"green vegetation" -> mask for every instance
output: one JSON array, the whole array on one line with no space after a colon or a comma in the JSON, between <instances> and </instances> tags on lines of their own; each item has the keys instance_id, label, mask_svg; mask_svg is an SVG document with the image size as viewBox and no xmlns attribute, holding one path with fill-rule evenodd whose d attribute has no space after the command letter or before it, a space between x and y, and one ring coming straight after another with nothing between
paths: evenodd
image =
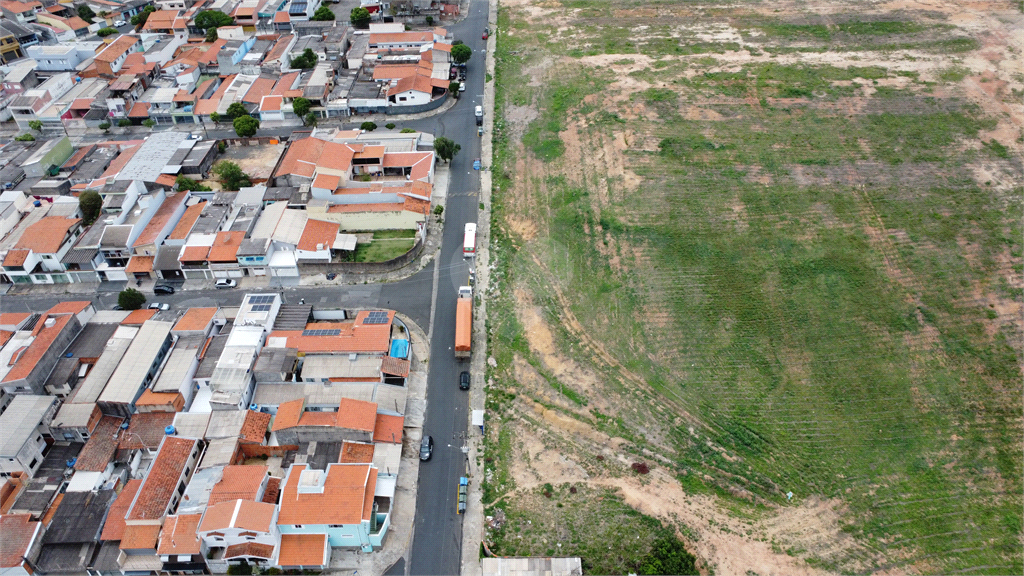
<instances>
[{"instance_id":1,"label":"green vegetation","mask_svg":"<svg viewBox=\"0 0 1024 576\"><path fill-rule=\"evenodd\" d=\"M391 122L390 122L385 125L386 130L387 129L392 130L396 127L396 124Z\"/></svg>"},{"instance_id":2,"label":"green vegetation","mask_svg":"<svg viewBox=\"0 0 1024 576\"><path fill-rule=\"evenodd\" d=\"M144 7L143 11L131 17L130 22L133 26L139 27L144 25L147 21L150 14L156 11L156 7L151 5Z\"/></svg>"},{"instance_id":3,"label":"green vegetation","mask_svg":"<svg viewBox=\"0 0 1024 576\"><path fill-rule=\"evenodd\" d=\"M121 118L123 119L119 119L117 125L120 127L128 127L132 125L132 121L131 120L126 118Z\"/></svg>"},{"instance_id":4,"label":"green vegetation","mask_svg":"<svg viewBox=\"0 0 1024 576\"><path fill-rule=\"evenodd\" d=\"M99 124L98 128L102 130L106 133L111 128L111 124L108 120Z\"/></svg>"},{"instance_id":5,"label":"green vegetation","mask_svg":"<svg viewBox=\"0 0 1024 576\"><path fill-rule=\"evenodd\" d=\"M385 262L407 253L415 245L415 230L392 230L390 231L378 231L374 233L372 242L367 244L357 244L353 259L356 262Z\"/></svg>"},{"instance_id":6,"label":"green vegetation","mask_svg":"<svg viewBox=\"0 0 1024 576\"><path fill-rule=\"evenodd\" d=\"M234 102L227 108L226 114L228 118L235 119L249 115L248 109L240 102Z\"/></svg>"},{"instance_id":7,"label":"green vegetation","mask_svg":"<svg viewBox=\"0 0 1024 576\"><path fill-rule=\"evenodd\" d=\"M101 37L101 38L109 36L115 34L119 34L119 29L109 27L105 27L100 29L96 32L97 36Z\"/></svg>"},{"instance_id":8,"label":"green vegetation","mask_svg":"<svg viewBox=\"0 0 1024 576\"><path fill-rule=\"evenodd\" d=\"M416 131L415 129L409 128L404 128L400 130L400 133L406 134L407 133L415 133Z\"/></svg>"},{"instance_id":9,"label":"green vegetation","mask_svg":"<svg viewBox=\"0 0 1024 576\"><path fill-rule=\"evenodd\" d=\"M237 117L232 121L233 129L239 137L251 137L255 135L260 125L260 120L254 117L246 115Z\"/></svg>"},{"instance_id":10,"label":"green vegetation","mask_svg":"<svg viewBox=\"0 0 1024 576\"><path fill-rule=\"evenodd\" d=\"M434 143L434 149L439 158L445 162L450 163L457 153L461 150L461 146L450 139L440 136L435 138Z\"/></svg>"},{"instance_id":11,"label":"green vegetation","mask_svg":"<svg viewBox=\"0 0 1024 576\"><path fill-rule=\"evenodd\" d=\"M472 55L472 49L464 44L457 44L452 46L451 55L454 62L460 64L468 62Z\"/></svg>"},{"instance_id":12,"label":"green vegetation","mask_svg":"<svg viewBox=\"0 0 1024 576\"><path fill-rule=\"evenodd\" d=\"M88 226L95 222L101 212L103 200L99 193L93 190L85 190L79 196L79 208L81 212L84 226Z\"/></svg>"},{"instance_id":13,"label":"green vegetation","mask_svg":"<svg viewBox=\"0 0 1024 576\"><path fill-rule=\"evenodd\" d=\"M301 118L308 114L311 107L311 101L303 97L297 97L292 102L293 110L296 116Z\"/></svg>"},{"instance_id":14,"label":"green vegetation","mask_svg":"<svg viewBox=\"0 0 1024 576\"><path fill-rule=\"evenodd\" d=\"M32 134L26 133L15 137L14 140L19 141L25 141L29 142L31 141L35 141L36 139Z\"/></svg>"},{"instance_id":15,"label":"green vegetation","mask_svg":"<svg viewBox=\"0 0 1024 576\"><path fill-rule=\"evenodd\" d=\"M42 122L38 120L32 120L28 122L30 129L40 132L42 131Z\"/></svg>"},{"instance_id":16,"label":"green vegetation","mask_svg":"<svg viewBox=\"0 0 1024 576\"><path fill-rule=\"evenodd\" d=\"M306 48L301 55L290 60L290 67L294 69L310 69L315 67L318 61L318 56L314 53L312 49Z\"/></svg>"},{"instance_id":17,"label":"green vegetation","mask_svg":"<svg viewBox=\"0 0 1024 576\"><path fill-rule=\"evenodd\" d=\"M146 298L144 294L133 288L127 288L119 293L118 298L118 305L125 310L138 310L145 304Z\"/></svg>"},{"instance_id":18,"label":"green vegetation","mask_svg":"<svg viewBox=\"0 0 1024 576\"><path fill-rule=\"evenodd\" d=\"M326 5L321 5L310 19L310 20L315 21L331 21L335 20L335 16L334 12L329 9Z\"/></svg>"},{"instance_id":19,"label":"green vegetation","mask_svg":"<svg viewBox=\"0 0 1024 576\"><path fill-rule=\"evenodd\" d=\"M142 122L142 125L148 128L152 128L156 126L156 122L153 120L149 118L148 118Z\"/></svg>"},{"instance_id":20,"label":"green vegetation","mask_svg":"<svg viewBox=\"0 0 1024 576\"><path fill-rule=\"evenodd\" d=\"M225 190L232 191L236 191L243 187L248 187L252 185L249 176L245 174L237 164L229 161L220 161L213 167L212 172L219 177Z\"/></svg>"},{"instance_id":21,"label":"green vegetation","mask_svg":"<svg viewBox=\"0 0 1024 576\"><path fill-rule=\"evenodd\" d=\"M370 121L366 121L360 125L360 129L366 131L371 131L376 130L378 126L374 122Z\"/></svg>"},{"instance_id":22,"label":"green vegetation","mask_svg":"<svg viewBox=\"0 0 1024 576\"><path fill-rule=\"evenodd\" d=\"M367 8L357 7L350 10L350 21L353 27L361 29L367 29L371 20L371 16Z\"/></svg>"},{"instance_id":23,"label":"green vegetation","mask_svg":"<svg viewBox=\"0 0 1024 576\"><path fill-rule=\"evenodd\" d=\"M234 22L233 17L218 10L205 10L200 12L195 16L194 21L196 28L203 30L215 29L224 26L231 26Z\"/></svg>"},{"instance_id":24,"label":"green vegetation","mask_svg":"<svg viewBox=\"0 0 1024 576\"><path fill-rule=\"evenodd\" d=\"M92 24L94 19L96 16L95 12L86 4L82 4L77 7L76 11L79 17L89 24Z\"/></svg>"},{"instance_id":25,"label":"green vegetation","mask_svg":"<svg viewBox=\"0 0 1024 576\"><path fill-rule=\"evenodd\" d=\"M209 187L201 184L195 180L183 175L179 175L176 179L176 185L178 190L197 191L210 191L213 190Z\"/></svg>"}]
</instances>

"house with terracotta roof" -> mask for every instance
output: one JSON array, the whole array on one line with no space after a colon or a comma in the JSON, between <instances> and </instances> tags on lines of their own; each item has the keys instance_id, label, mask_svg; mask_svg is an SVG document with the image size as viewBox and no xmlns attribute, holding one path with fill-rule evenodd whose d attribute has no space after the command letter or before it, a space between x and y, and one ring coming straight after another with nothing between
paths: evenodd
<instances>
[{"instance_id":1,"label":"house with terracotta roof","mask_svg":"<svg viewBox=\"0 0 1024 576\"><path fill-rule=\"evenodd\" d=\"M82 330L82 326L96 313L90 301L75 302L64 302L53 307L38 319L31 329L17 331L0 350L0 384L8 394L43 394L46 380L65 350Z\"/></svg>"},{"instance_id":2,"label":"house with terracotta roof","mask_svg":"<svg viewBox=\"0 0 1024 576\"><path fill-rule=\"evenodd\" d=\"M14 283L28 283L41 284L66 283L70 280L64 272L65 268L61 261L75 243L82 232L81 219L56 216L48 216L28 226L13 250L8 251L3 260L3 271Z\"/></svg>"},{"instance_id":3,"label":"house with terracotta roof","mask_svg":"<svg viewBox=\"0 0 1024 576\"><path fill-rule=\"evenodd\" d=\"M294 554L295 536L306 535L319 537L305 543L308 555L321 558L329 557L329 547L350 547L369 552L381 546L390 524L390 498L375 498L378 470L373 464L337 464L328 464L326 470L311 469L307 464L296 464L291 466L282 484L277 522L281 535L281 553Z\"/></svg>"},{"instance_id":4,"label":"house with terracotta roof","mask_svg":"<svg viewBox=\"0 0 1024 576\"><path fill-rule=\"evenodd\" d=\"M157 253L157 248L175 228L186 210L186 202L191 194L187 192L178 192L167 195L157 210L136 239L132 246L134 256L155 257Z\"/></svg>"},{"instance_id":5,"label":"house with terracotta roof","mask_svg":"<svg viewBox=\"0 0 1024 576\"><path fill-rule=\"evenodd\" d=\"M142 47L142 42L140 38L136 36L126 35L121 35L95 56L94 61L98 72L102 75L113 77L119 73L126 60L131 53L140 51Z\"/></svg>"},{"instance_id":6,"label":"house with terracotta roof","mask_svg":"<svg viewBox=\"0 0 1024 576\"><path fill-rule=\"evenodd\" d=\"M157 547L157 553L162 564L162 573L175 574L205 573L206 565L202 542L198 536L197 531L202 515L197 513L186 515L169 515L165 520L159 536Z\"/></svg>"},{"instance_id":7,"label":"house with terracotta roof","mask_svg":"<svg viewBox=\"0 0 1024 576\"><path fill-rule=\"evenodd\" d=\"M277 508L274 504L248 499L233 499L210 504L205 511L197 532L208 551L207 563L213 571L219 573L227 571L228 566L239 564L245 561L261 567L270 567L280 536L277 525Z\"/></svg>"},{"instance_id":8,"label":"house with terracotta roof","mask_svg":"<svg viewBox=\"0 0 1024 576\"><path fill-rule=\"evenodd\" d=\"M5 17L15 22L23 24L37 21L37 14L43 11L43 7L41 3L35 0L27 2L23 2L15 0L5 0L0 3L0 12Z\"/></svg>"},{"instance_id":9,"label":"house with terracotta roof","mask_svg":"<svg viewBox=\"0 0 1024 576\"><path fill-rule=\"evenodd\" d=\"M345 441L372 442L377 418L377 404L350 398L342 398L336 411L305 411L305 399L299 399L281 404L278 408L271 429L281 444L297 444L305 442L340 442Z\"/></svg>"},{"instance_id":10,"label":"house with terracotta roof","mask_svg":"<svg viewBox=\"0 0 1024 576\"><path fill-rule=\"evenodd\" d=\"M42 522L32 520L32 514L5 514L0 516L0 537L3 543L0 553L0 573L13 576L30 576L35 574L35 570L31 565L32 559L37 558L42 545L42 538L44 531Z\"/></svg>"}]
</instances>

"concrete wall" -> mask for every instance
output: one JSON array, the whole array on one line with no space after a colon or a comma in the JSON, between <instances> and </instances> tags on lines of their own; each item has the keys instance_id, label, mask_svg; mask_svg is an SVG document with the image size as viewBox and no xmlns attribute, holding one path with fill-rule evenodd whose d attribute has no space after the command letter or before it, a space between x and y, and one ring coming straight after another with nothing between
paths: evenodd
<instances>
[{"instance_id":1,"label":"concrete wall","mask_svg":"<svg viewBox=\"0 0 1024 576\"><path fill-rule=\"evenodd\" d=\"M425 112L439 108L449 98L447 93L444 97L440 97L428 103L417 105L392 105L387 107L386 113L390 115L413 114Z\"/></svg>"},{"instance_id":2,"label":"concrete wall","mask_svg":"<svg viewBox=\"0 0 1024 576\"><path fill-rule=\"evenodd\" d=\"M297 426L275 432L280 444L299 444L303 442L339 442L344 441L365 442L369 443L373 441L372 432L366 432L331 426Z\"/></svg>"},{"instance_id":3,"label":"concrete wall","mask_svg":"<svg viewBox=\"0 0 1024 576\"><path fill-rule=\"evenodd\" d=\"M423 247L423 241L419 239L412 249L405 254L389 261L376 263L347 263L313 264L300 263L298 266L301 276L331 273L345 274L378 273L394 271L402 268L417 258L422 251Z\"/></svg>"}]
</instances>

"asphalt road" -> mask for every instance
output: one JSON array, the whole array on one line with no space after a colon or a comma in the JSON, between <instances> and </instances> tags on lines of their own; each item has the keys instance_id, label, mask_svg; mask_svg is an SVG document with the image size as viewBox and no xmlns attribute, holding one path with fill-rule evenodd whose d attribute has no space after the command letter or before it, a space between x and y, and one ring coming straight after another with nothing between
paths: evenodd
<instances>
[{"instance_id":1,"label":"asphalt road","mask_svg":"<svg viewBox=\"0 0 1024 576\"><path fill-rule=\"evenodd\" d=\"M458 389L458 373L469 368L469 362L456 362L453 349L457 287L467 284L472 261L462 257L462 242L465 223L477 221L479 198L479 173L472 169L473 160L480 156L481 145L474 119L474 106L482 104L485 73L485 43L480 36L487 24L487 2L474 0L464 21L451 27L455 37L475 50L467 68L467 89L455 106L440 116L404 122L403 126L448 137L461 145L461 151L452 161L442 247L433 265L402 281L383 284L330 287L289 287L282 292L287 303L303 301L316 307L390 308L406 314L424 329L430 329L431 307L435 273L438 278L427 392L427 408L423 432L434 437L435 447L432 459L420 466L416 517L411 552L402 564L412 575L438 575L459 574L461 565L462 517L456 513L457 480L466 473L466 457L462 452L468 419L468 394ZM149 300L169 304L175 309L202 306L238 306L245 292L239 289L209 290L155 296ZM46 310L68 296L49 295L0 296L0 309L6 312ZM117 301L117 291L105 292L101 290L93 299L98 309L110 309ZM210 131L209 137L234 137L233 130ZM138 136L126 135L99 138L127 139ZM281 135L268 129L268 135Z\"/></svg>"}]
</instances>

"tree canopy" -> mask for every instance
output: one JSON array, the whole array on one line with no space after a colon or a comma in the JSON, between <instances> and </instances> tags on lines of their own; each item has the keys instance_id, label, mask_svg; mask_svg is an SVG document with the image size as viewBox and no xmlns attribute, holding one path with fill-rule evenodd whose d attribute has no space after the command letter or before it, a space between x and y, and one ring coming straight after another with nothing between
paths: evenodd
<instances>
[{"instance_id":1,"label":"tree canopy","mask_svg":"<svg viewBox=\"0 0 1024 576\"><path fill-rule=\"evenodd\" d=\"M227 161L223 161L214 166L213 171L221 180L225 190L232 191L236 191L243 187L247 187L251 186L251 181L248 175L245 174L237 164Z\"/></svg>"},{"instance_id":2,"label":"tree canopy","mask_svg":"<svg viewBox=\"0 0 1024 576\"><path fill-rule=\"evenodd\" d=\"M179 175L176 179L176 185L179 191L211 191L210 187L200 184L199 182L184 175Z\"/></svg>"},{"instance_id":3,"label":"tree canopy","mask_svg":"<svg viewBox=\"0 0 1024 576\"><path fill-rule=\"evenodd\" d=\"M125 310L138 310L145 304L146 298L144 294L133 288L127 288L119 293L118 298L118 305Z\"/></svg>"},{"instance_id":4,"label":"tree canopy","mask_svg":"<svg viewBox=\"0 0 1024 576\"><path fill-rule=\"evenodd\" d=\"M77 7L77 15L88 23L92 25L93 20L96 15L92 9L86 4L82 4Z\"/></svg>"},{"instance_id":5,"label":"tree canopy","mask_svg":"<svg viewBox=\"0 0 1024 576\"><path fill-rule=\"evenodd\" d=\"M145 7L143 11L131 17L130 23L135 26L140 26L145 24L148 18L151 13L156 11L155 7L150 5Z\"/></svg>"},{"instance_id":6,"label":"tree canopy","mask_svg":"<svg viewBox=\"0 0 1024 576\"><path fill-rule=\"evenodd\" d=\"M236 133L240 137L251 137L255 135L260 125L260 121L258 119L251 116L241 116L234 119L232 125Z\"/></svg>"},{"instance_id":7,"label":"tree canopy","mask_svg":"<svg viewBox=\"0 0 1024 576\"><path fill-rule=\"evenodd\" d=\"M83 217L83 224L87 226L95 222L100 214L103 200L98 192L91 190L86 190L79 195L79 207Z\"/></svg>"},{"instance_id":8,"label":"tree canopy","mask_svg":"<svg viewBox=\"0 0 1024 576\"><path fill-rule=\"evenodd\" d=\"M442 136L434 139L434 150L442 160L444 160L449 163L461 149L461 146L450 139Z\"/></svg>"},{"instance_id":9,"label":"tree canopy","mask_svg":"<svg viewBox=\"0 0 1024 576\"><path fill-rule=\"evenodd\" d=\"M205 10L196 15L194 21L196 27L203 30L207 30L211 28L216 28L233 24L233 17L216 10Z\"/></svg>"},{"instance_id":10,"label":"tree canopy","mask_svg":"<svg viewBox=\"0 0 1024 576\"><path fill-rule=\"evenodd\" d=\"M354 27L364 29L369 28L369 24L371 19L371 15L367 9L362 7L356 7L351 10L350 15L350 19L351 23Z\"/></svg>"},{"instance_id":11,"label":"tree canopy","mask_svg":"<svg viewBox=\"0 0 1024 576\"><path fill-rule=\"evenodd\" d=\"M457 45L453 45L451 49L451 54L452 58L455 62L460 64L468 62L472 55L472 49L464 44L459 44Z\"/></svg>"},{"instance_id":12,"label":"tree canopy","mask_svg":"<svg viewBox=\"0 0 1024 576\"><path fill-rule=\"evenodd\" d=\"M293 110L296 115L301 118L306 116L309 111L311 106L311 102L307 99L302 97L296 97L292 102Z\"/></svg>"},{"instance_id":13,"label":"tree canopy","mask_svg":"<svg viewBox=\"0 0 1024 576\"><path fill-rule=\"evenodd\" d=\"M96 32L97 36L104 37L119 33L118 29L110 27L104 27Z\"/></svg>"},{"instance_id":14,"label":"tree canopy","mask_svg":"<svg viewBox=\"0 0 1024 576\"><path fill-rule=\"evenodd\" d=\"M312 49L306 48L300 56L291 59L290 67L294 69L309 69L315 67L318 61L318 56L314 53Z\"/></svg>"},{"instance_id":15,"label":"tree canopy","mask_svg":"<svg viewBox=\"0 0 1024 576\"><path fill-rule=\"evenodd\" d=\"M209 116L210 116L211 121L218 125L221 120L221 115L217 112L211 112Z\"/></svg>"},{"instance_id":16,"label":"tree canopy","mask_svg":"<svg viewBox=\"0 0 1024 576\"><path fill-rule=\"evenodd\" d=\"M248 116L249 112L243 104L239 102L233 102L228 108L226 112L227 116L233 119L236 119L244 116Z\"/></svg>"},{"instance_id":17,"label":"tree canopy","mask_svg":"<svg viewBox=\"0 0 1024 576\"><path fill-rule=\"evenodd\" d=\"M315 21L331 21L335 20L335 16L334 12L329 9L326 5L321 5L310 19L310 20Z\"/></svg>"}]
</instances>

